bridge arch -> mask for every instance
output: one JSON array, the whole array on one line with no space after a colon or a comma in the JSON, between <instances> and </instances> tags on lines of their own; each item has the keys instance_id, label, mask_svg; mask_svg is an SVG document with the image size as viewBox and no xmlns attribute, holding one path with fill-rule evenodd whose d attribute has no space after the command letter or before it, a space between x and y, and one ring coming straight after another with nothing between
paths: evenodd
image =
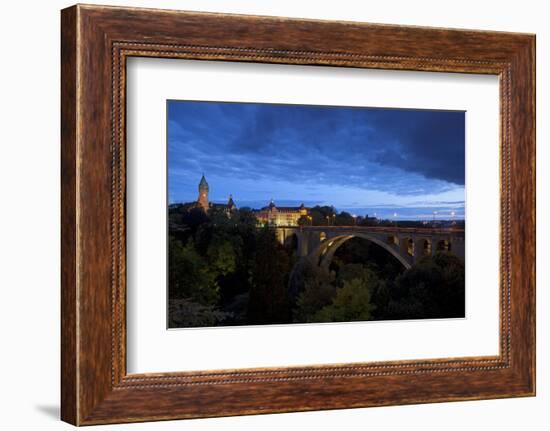
<instances>
[{"instance_id":1,"label":"bridge arch","mask_svg":"<svg viewBox=\"0 0 550 431\"><path fill-rule=\"evenodd\" d=\"M310 259L316 264L320 266L328 269L328 268L337 249L347 241L355 237L364 239L373 243L381 247L387 251L403 265L405 269L409 269L411 265L407 259L401 254L399 248L373 235L363 232L359 232L348 235L335 236L325 240L309 254Z\"/></svg>"}]
</instances>

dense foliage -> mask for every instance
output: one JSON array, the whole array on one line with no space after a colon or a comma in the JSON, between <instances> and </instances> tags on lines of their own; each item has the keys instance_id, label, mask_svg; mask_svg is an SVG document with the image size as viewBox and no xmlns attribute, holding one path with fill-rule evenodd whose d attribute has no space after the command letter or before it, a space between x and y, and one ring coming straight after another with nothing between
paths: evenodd
<instances>
[{"instance_id":1,"label":"dense foliage","mask_svg":"<svg viewBox=\"0 0 550 431\"><path fill-rule=\"evenodd\" d=\"M224 211L212 209L207 216L201 209L183 205L176 205L169 208L168 274L169 290L169 326L176 327L325 322L456 317L464 317L464 265L460 259L448 253L438 253L431 257L426 257L406 272L396 259L380 247L365 240L354 238L344 243L336 252L329 268L322 268L306 260L299 260L295 254L293 241L283 246L277 239L275 229L257 226L254 214L248 208L241 208L228 217ZM313 219L320 222L331 216L334 224L349 225L353 217L345 212L332 217L335 212L333 207L315 207L311 212Z\"/></svg>"}]
</instances>

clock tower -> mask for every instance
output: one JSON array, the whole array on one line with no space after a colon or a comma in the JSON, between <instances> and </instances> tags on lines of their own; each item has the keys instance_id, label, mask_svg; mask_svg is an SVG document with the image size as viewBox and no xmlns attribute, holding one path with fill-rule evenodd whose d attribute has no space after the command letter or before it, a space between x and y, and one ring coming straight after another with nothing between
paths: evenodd
<instances>
[{"instance_id":1,"label":"clock tower","mask_svg":"<svg viewBox=\"0 0 550 431\"><path fill-rule=\"evenodd\" d=\"M209 208L209 202L208 198L209 190L209 186L205 178L204 174L203 174L200 182L198 187L199 193L198 201L199 205L203 208L205 212L208 212Z\"/></svg>"}]
</instances>

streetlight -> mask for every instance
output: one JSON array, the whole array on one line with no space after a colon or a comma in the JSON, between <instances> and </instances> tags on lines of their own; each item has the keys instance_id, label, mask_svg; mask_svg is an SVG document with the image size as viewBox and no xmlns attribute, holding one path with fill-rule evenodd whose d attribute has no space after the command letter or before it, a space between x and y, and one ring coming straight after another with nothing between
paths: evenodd
<instances>
[{"instance_id":1,"label":"streetlight","mask_svg":"<svg viewBox=\"0 0 550 431\"><path fill-rule=\"evenodd\" d=\"M433 211L433 225L435 226L436 217L438 213L437 211Z\"/></svg>"},{"instance_id":2,"label":"streetlight","mask_svg":"<svg viewBox=\"0 0 550 431\"><path fill-rule=\"evenodd\" d=\"M357 215L355 214L352 215L352 216L354 220L354 226L356 226L356 219Z\"/></svg>"}]
</instances>

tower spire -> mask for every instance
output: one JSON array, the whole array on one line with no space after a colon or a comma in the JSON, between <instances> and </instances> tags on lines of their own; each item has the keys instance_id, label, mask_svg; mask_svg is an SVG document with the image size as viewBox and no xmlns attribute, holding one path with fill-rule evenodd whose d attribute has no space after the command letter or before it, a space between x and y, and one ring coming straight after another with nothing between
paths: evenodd
<instances>
[{"instance_id":1,"label":"tower spire","mask_svg":"<svg viewBox=\"0 0 550 431\"><path fill-rule=\"evenodd\" d=\"M236 205L233 199L232 193L231 195L230 193L227 205L228 210L231 211L235 210L236 209Z\"/></svg>"},{"instance_id":2,"label":"tower spire","mask_svg":"<svg viewBox=\"0 0 550 431\"><path fill-rule=\"evenodd\" d=\"M200 205L204 210L204 211L208 211L209 207L209 202L208 197L209 191L209 187L203 172L201 179L199 183L198 189L199 193L198 202Z\"/></svg>"}]
</instances>

